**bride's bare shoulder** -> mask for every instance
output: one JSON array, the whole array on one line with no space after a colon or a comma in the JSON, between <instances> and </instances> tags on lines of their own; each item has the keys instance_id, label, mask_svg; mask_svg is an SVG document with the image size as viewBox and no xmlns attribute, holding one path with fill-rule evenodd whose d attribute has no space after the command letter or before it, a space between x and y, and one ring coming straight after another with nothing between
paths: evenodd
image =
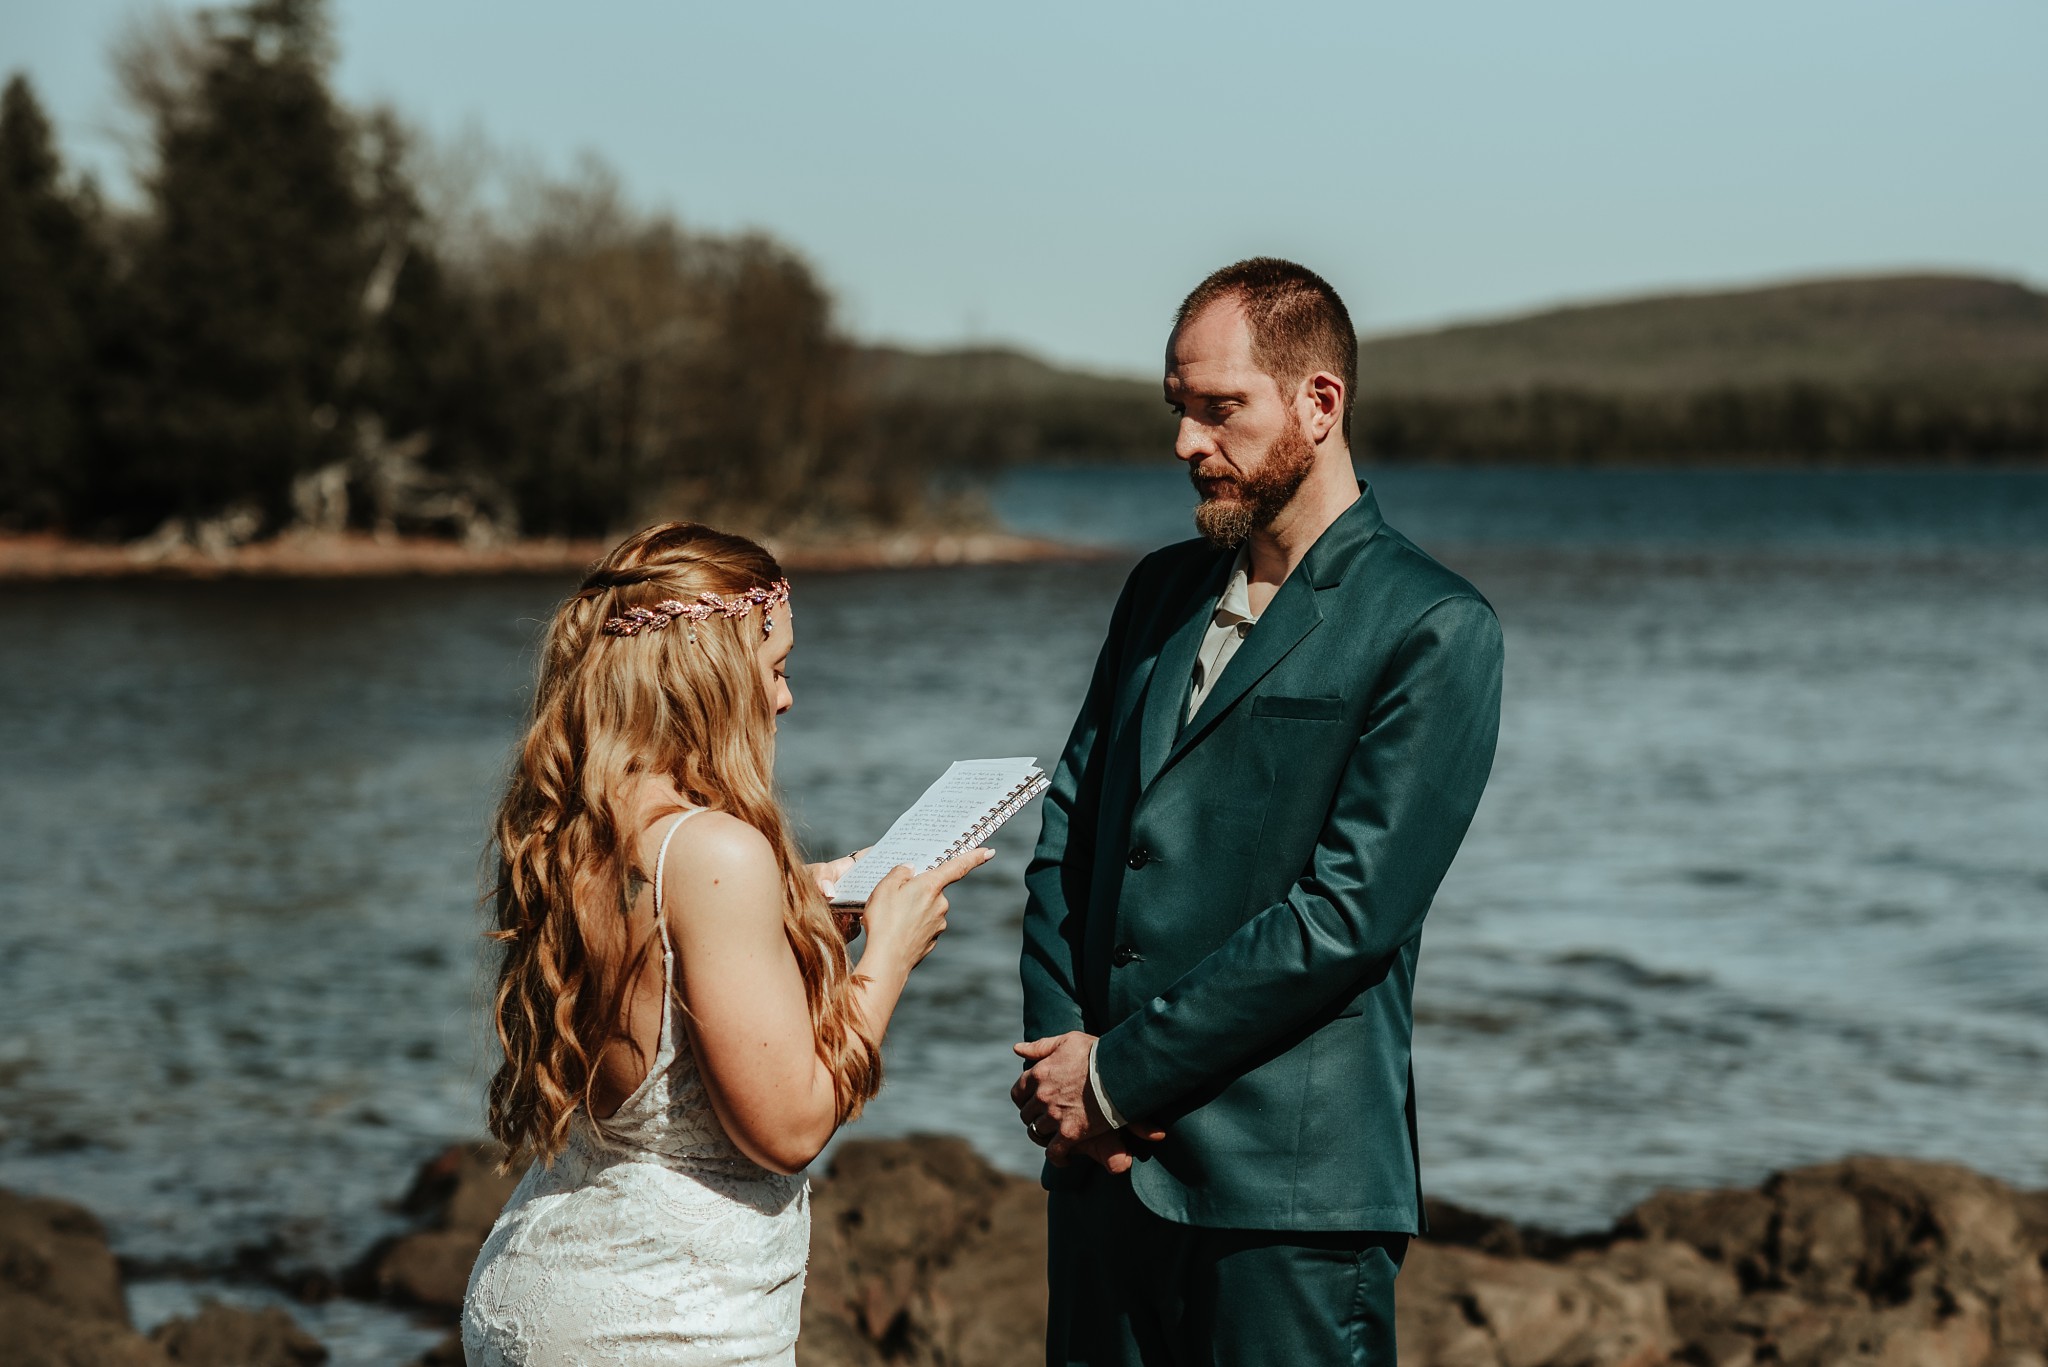
<instances>
[{"instance_id":1,"label":"bride's bare shoulder","mask_svg":"<svg viewBox=\"0 0 2048 1367\"><path fill-rule=\"evenodd\" d=\"M723 811L705 809L689 817L676 832L671 855L671 864L679 853L695 864L717 866L730 872L755 863L763 863L772 870L775 866L775 856L768 838L750 823Z\"/></svg>"},{"instance_id":2,"label":"bride's bare shoulder","mask_svg":"<svg viewBox=\"0 0 2048 1367\"><path fill-rule=\"evenodd\" d=\"M708 908L762 907L780 923L782 897L781 872L769 839L753 825L724 812L705 810L684 821L671 842L664 870L664 913L673 918Z\"/></svg>"}]
</instances>

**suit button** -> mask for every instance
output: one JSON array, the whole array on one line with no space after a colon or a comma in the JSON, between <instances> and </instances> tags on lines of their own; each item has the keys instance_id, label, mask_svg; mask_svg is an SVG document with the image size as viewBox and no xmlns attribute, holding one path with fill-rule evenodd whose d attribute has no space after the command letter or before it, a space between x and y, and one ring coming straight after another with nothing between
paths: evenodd
<instances>
[{"instance_id":1,"label":"suit button","mask_svg":"<svg viewBox=\"0 0 2048 1367\"><path fill-rule=\"evenodd\" d=\"M1134 870L1139 870L1146 866L1152 857L1149 851L1142 846L1137 846L1130 851L1127 857L1127 865Z\"/></svg>"},{"instance_id":2,"label":"suit button","mask_svg":"<svg viewBox=\"0 0 2048 1367\"><path fill-rule=\"evenodd\" d=\"M1140 961L1142 957L1133 947L1127 944L1114 946L1110 957L1112 965L1119 968L1128 966L1134 962Z\"/></svg>"}]
</instances>

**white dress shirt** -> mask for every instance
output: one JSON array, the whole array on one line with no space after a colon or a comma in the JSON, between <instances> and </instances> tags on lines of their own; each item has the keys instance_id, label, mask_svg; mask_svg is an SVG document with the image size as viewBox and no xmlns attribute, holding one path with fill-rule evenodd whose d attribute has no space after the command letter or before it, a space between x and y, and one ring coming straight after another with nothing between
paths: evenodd
<instances>
[{"instance_id":1,"label":"white dress shirt","mask_svg":"<svg viewBox=\"0 0 2048 1367\"><path fill-rule=\"evenodd\" d=\"M1231 575L1213 611L1211 623L1202 643L1192 675L1192 684L1185 721L1192 720L1228 664L1256 623L1249 601L1248 550L1241 548L1233 564Z\"/></svg>"},{"instance_id":2,"label":"white dress shirt","mask_svg":"<svg viewBox=\"0 0 2048 1367\"><path fill-rule=\"evenodd\" d=\"M1248 548L1240 548L1229 579L1212 613L1211 622L1194 664L1188 708L1182 724L1192 719L1257 621L1249 609ZM1095 1048L1092 1044L1088 1064L1089 1084L1099 1109L1112 1127L1121 1128L1129 1121L1117 1110L1103 1088L1096 1065Z\"/></svg>"}]
</instances>

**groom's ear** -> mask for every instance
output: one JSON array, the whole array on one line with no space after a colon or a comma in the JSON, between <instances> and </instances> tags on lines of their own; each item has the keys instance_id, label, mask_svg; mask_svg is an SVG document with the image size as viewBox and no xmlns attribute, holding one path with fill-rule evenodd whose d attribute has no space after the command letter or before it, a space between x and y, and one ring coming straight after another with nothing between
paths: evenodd
<instances>
[{"instance_id":1,"label":"groom's ear","mask_svg":"<svg viewBox=\"0 0 2048 1367\"><path fill-rule=\"evenodd\" d=\"M1334 432L1342 434L1346 402L1345 386L1340 378L1328 371L1318 370L1305 377L1297 390L1296 412L1302 422L1305 434L1313 444L1320 445Z\"/></svg>"}]
</instances>

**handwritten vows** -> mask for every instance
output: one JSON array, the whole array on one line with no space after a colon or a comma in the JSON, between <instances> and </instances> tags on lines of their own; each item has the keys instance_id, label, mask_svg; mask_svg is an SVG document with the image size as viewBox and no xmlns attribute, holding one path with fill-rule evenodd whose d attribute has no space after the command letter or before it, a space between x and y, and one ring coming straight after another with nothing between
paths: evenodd
<instances>
[{"instance_id":1,"label":"handwritten vows","mask_svg":"<svg viewBox=\"0 0 2048 1367\"><path fill-rule=\"evenodd\" d=\"M901 864L921 873L981 844L1050 784L1033 757L955 761L856 863L838 883L830 902L839 906L863 906L884 875Z\"/></svg>"}]
</instances>

